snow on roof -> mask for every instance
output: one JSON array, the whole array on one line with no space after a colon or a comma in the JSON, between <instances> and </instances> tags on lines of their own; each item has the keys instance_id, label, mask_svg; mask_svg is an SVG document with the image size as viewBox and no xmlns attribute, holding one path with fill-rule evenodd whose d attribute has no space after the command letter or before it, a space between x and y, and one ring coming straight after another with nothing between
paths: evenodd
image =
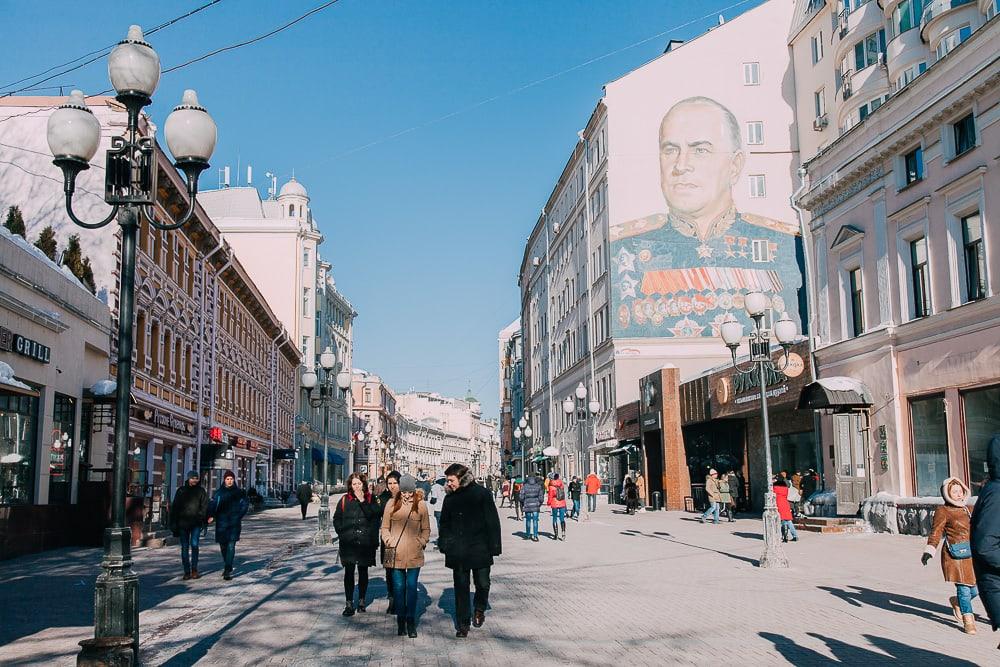
<instances>
[{"instance_id":1,"label":"snow on roof","mask_svg":"<svg viewBox=\"0 0 1000 667\"><path fill-rule=\"evenodd\" d=\"M23 237L17 234L10 232L7 228L0 225L0 235L7 239L24 251L29 253L42 263L61 275L84 291L89 295L93 296L88 288L72 273L68 267L58 264L52 260L40 249Z\"/></svg>"},{"instance_id":2,"label":"snow on roof","mask_svg":"<svg viewBox=\"0 0 1000 667\"><path fill-rule=\"evenodd\" d=\"M14 370L10 365L4 362L0 362L0 385L4 385L27 390L31 390L30 386L19 381L14 378Z\"/></svg>"}]
</instances>

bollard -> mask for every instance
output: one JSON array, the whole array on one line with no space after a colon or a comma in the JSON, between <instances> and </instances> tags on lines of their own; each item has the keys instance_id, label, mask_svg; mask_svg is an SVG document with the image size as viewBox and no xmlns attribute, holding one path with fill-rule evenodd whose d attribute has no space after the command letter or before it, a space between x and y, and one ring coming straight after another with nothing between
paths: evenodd
<instances>
[{"instance_id":1,"label":"bollard","mask_svg":"<svg viewBox=\"0 0 1000 667\"><path fill-rule=\"evenodd\" d=\"M654 511L662 510L662 495L660 491L655 491L652 495L652 507Z\"/></svg>"}]
</instances>

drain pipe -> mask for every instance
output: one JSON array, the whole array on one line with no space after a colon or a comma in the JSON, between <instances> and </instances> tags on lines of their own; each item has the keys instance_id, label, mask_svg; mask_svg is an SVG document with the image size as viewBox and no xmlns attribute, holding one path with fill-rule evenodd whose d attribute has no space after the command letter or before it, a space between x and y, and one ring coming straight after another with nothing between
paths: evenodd
<instances>
[{"instance_id":1,"label":"drain pipe","mask_svg":"<svg viewBox=\"0 0 1000 667\"><path fill-rule=\"evenodd\" d=\"M810 381L814 383L817 379L815 348L817 318L815 312L816 296L814 291L815 287L812 260L811 234L802 210L797 203L802 194L806 191L808 182L807 168L803 165L797 171L800 182L799 187L792 195L790 199L791 206L795 211L798 219L803 248L804 264L804 274L803 279L806 295L806 305L808 328L808 350L810 361ZM820 490L825 490L825 468L822 448L821 427L821 417L818 411L813 410L813 426L820 486Z\"/></svg>"}]
</instances>

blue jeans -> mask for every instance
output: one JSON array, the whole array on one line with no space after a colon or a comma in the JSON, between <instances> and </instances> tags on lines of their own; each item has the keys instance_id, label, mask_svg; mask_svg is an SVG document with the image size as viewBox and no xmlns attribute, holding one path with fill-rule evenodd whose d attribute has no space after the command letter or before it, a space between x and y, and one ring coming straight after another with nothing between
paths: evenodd
<instances>
[{"instance_id":1,"label":"blue jeans","mask_svg":"<svg viewBox=\"0 0 1000 667\"><path fill-rule=\"evenodd\" d=\"M798 539L797 531L792 520L781 520L781 528L784 541L790 538L793 539Z\"/></svg>"},{"instance_id":2,"label":"blue jeans","mask_svg":"<svg viewBox=\"0 0 1000 667\"><path fill-rule=\"evenodd\" d=\"M235 555L236 542L219 543L221 553L224 561L224 571L232 572Z\"/></svg>"},{"instance_id":3,"label":"blue jeans","mask_svg":"<svg viewBox=\"0 0 1000 667\"><path fill-rule=\"evenodd\" d=\"M182 563L185 574L189 574L193 570L197 570L198 566L199 549L199 545L201 533L201 526L197 526L189 529L179 529L179 535L181 550L181 555Z\"/></svg>"},{"instance_id":4,"label":"blue jeans","mask_svg":"<svg viewBox=\"0 0 1000 667\"><path fill-rule=\"evenodd\" d=\"M392 574L394 589L394 605L396 613L398 619L404 619L415 620L417 603L417 585L420 568L411 568L407 569L393 569Z\"/></svg>"},{"instance_id":5,"label":"blue jeans","mask_svg":"<svg viewBox=\"0 0 1000 667\"><path fill-rule=\"evenodd\" d=\"M978 590L977 586L970 586L962 584L956 584L956 591L960 609L963 614L973 614L972 599L978 596Z\"/></svg>"},{"instance_id":6,"label":"blue jeans","mask_svg":"<svg viewBox=\"0 0 1000 667\"><path fill-rule=\"evenodd\" d=\"M581 502L579 498L572 499L572 505L573 503L571 514L571 518L578 518L580 514L580 510Z\"/></svg>"},{"instance_id":7,"label":"blue jeans","mask_svg":"<svg viewBox=\"0 0 1000 667\"><path fill-rule=\"evenodd\" d=\"M565 524L566 516L566 508L565 507L561 508L551 508L553 530L555 531L559 524Z\"/></svg>"},{"instance_id":8,"label":"blue jeans","mask_svg":"<svg viewBox=\"0 0 1000 667\"><path fill-rule=\"evenodd\" d=\"M587 494L588 508L590 513L596 512L597 500L597 494Z\"/></svg>"},{"instance_id":9,"label":"blue jeans","mask_svg":"<svg viewBox=\"0 0 1000 667\"><path fill-rule=\"evenodd\" d=\"M701 519L704 520L710 516L708 515L714 515L713 523L719 523L719 503L714 501L710 501L709 506L701 516Z\"/></svg>"},{"instance_id":10,"label":"blue jeans","mask_svg":"<svg viewBox=\"0 0 1000 667\"><path fill-rule=\"evenodd\" d=\"M525 531L528 537L538 537L539 517L539 512L525 512L525 524L526 526Z\"/></svg>"}]
</instances>

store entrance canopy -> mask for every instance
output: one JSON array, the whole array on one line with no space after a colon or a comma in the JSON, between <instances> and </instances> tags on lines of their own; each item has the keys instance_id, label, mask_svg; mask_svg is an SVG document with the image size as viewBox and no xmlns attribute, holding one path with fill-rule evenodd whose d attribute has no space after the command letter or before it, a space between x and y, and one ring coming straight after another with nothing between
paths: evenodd
<instances>
[{"instance_id":1,"label":"store entrance canopy","mask_svg":"<svg viewBox=\"0 0 1000 667\"><path fill-rule=\"evenodd\" d=\"M841 376L819 379L805 386L800 395L798 408L815 410L824 409L840 410L861 409L871 407L873 403L870 391L862 382L853 378Z\"/></svg>"}]
</instances>

